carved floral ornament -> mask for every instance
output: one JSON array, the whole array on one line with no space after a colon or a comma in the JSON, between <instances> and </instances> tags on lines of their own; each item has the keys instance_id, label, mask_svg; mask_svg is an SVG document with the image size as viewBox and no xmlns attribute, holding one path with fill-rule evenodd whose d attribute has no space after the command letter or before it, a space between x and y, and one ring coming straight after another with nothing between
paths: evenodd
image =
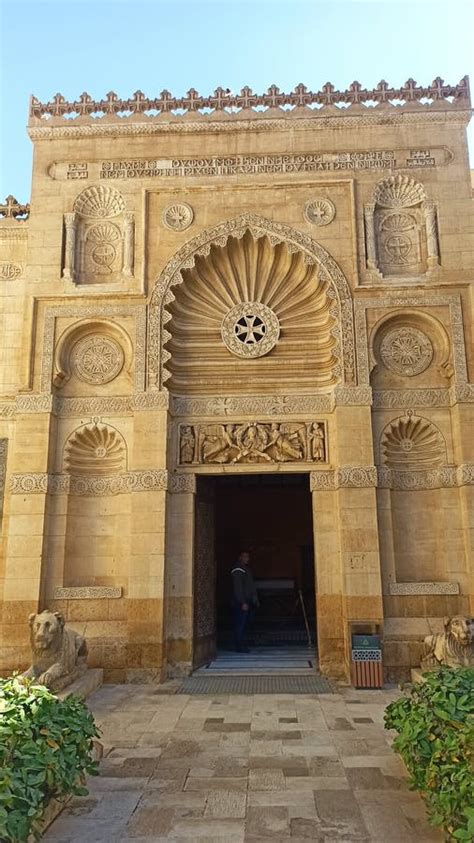
<instances>
[{"instance_id":1,"label":"carved floral ornament","mask_svg":"<svg viewBox=\"0 0 474 843\"><path fill-rule=\"evenodd\" d=\"M353 383L355 374L354 333L351 295L346 279L337 264L323 248L308 236L288 226L268 220L258 215L248 213L203 232L180 248L168 264L159 278L152 293L149 310L148 371L150 385L161 387L170 376L171 352L165 345L172 342L173 324L170 332L165 326L171 320L177 294L173 288L183 284L183 273L193 273L197 283L203 264L202 259L208 258L208 266L216 275L216 282L220 287L218 262L224 259L224 252L220 258L218 249L227 249L229 237L235 242L229 248L243 252L254 247L245 237L250 238L256 243L261 243L258 248L267 250L283 244L289 255L300 255L309 272L313 266L317 273L321 291L327 290L327 296L331 299L328 328L329 367L335 367L336 361L331 362L331 355L340 355L340 374L346 383ZM225 316L233 306L244 303L236 297L229 299L216 307L216 321L218 332ZM263 299L247 294L247 301L269 305L282 325L280 314ZM190 285L186 284L179 299L189 296ZM195 309L200 307L190 300L189 306ZM179 348L173 348L173 356L179 352ZM251 276L247 276L250 291ZM269 253L268 260L271 264L271 257ZM266 238L268 245L263 245Z\"/></svg>"},{"instance_id":2,"label":"carved floral ornament","mask_svg":"<svg viewBox=\"0 0 474 843\"><path fill-rule=\"evenodd\" d=\"M67 494L90 497L105 496L155 490L165 491L167 487L168 477L167 471L163 469L149 469L123 472L108 476L82 476L65 474L29 473L11 474L10 487L11 494L42 494L63 495Z\"/></svg>"},{"instance_id":3,"label":"carved floral ornament","mask_svg":"<svg viewBox=\"0 0 474 843\"><path fill-rule=\"evenodd\" d=\"M12 280L18 277L22 274L22 267L20 264L13 262L8 262L4 261L0 263L0 279L7 280Z\"/></svg>"}]
</instances>

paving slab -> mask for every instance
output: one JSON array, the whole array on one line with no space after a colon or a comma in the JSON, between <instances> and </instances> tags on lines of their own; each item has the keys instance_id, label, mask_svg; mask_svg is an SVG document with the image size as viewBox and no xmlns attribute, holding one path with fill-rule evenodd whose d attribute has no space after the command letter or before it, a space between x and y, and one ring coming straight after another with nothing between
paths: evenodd
<instances>
[{"instance_id":1,"label":"paving slab","mask_svg":"<svg viewBox=\"0 0 474 843\"><path fill-rule=\"evenodd\" d=\"M341 688L339 693L319 695L279 694L196 696L158 694L153 686L103 686L88 699L88 704L104 730L104 757L100 763L101 776L88 778L89 796L73 799L42 838L47 843L157 843L168 840L177 843L257 843L272 839L277 843L348 841L352 843L411 843L442 843L442 834L429 826L422 800L417 793L408 790L406 769L391 747L392 736L383 729L383 709L398 695L393 691L363 691Z\"/></svg>"}]
</instances>

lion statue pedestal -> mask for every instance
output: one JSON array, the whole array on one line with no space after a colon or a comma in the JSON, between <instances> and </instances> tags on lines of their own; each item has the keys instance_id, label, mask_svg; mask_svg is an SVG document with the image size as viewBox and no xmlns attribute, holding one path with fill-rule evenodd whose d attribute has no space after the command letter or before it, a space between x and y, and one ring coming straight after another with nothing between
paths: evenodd
<instances>
[{"instance_id":1,"label":"lion statue pedestal","mask_svg":"<svg viewBox=\"0 0 474 843\"><path fill-rule=\"evenodd\" d=\"M412 681L421 681L423 672L432 671L442 667L458 668L463 667L474 667L474 632L472 619L459 616L451 617L444 620L444 632L426 636L424 640L424 649L420 668L412 670Z\"/></svg>"},{"instance_id":2,"label":"lion statue pedestal","mask_svg":"<svg viewBox=\"0 0 474 843\"><path fill-rule=\"evenodd\" d=\"M66 629L64 617L59 613L46 610L38 614L31 614L29 618L32 659L32 666L24 673L25 677L33 679L49 688L53 693L62 690L87 672L87 645L85 639L75 631Z\"/></svg>"}]
</instances>

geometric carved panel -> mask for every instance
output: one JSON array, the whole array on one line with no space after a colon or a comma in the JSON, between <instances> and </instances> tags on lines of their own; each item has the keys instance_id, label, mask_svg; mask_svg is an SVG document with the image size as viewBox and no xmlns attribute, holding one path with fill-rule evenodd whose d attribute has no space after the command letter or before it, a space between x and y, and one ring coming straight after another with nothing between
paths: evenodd
<instances>
[{"instance_id":1,"label":"geometric carved panel","mask_svg":"<svg viewBox=\"0 0 474 843\"><path fill-rule=\"evenodd\" d=\"M432 361L433 355L433 347L427 335L417 328L406 326L390 329L383 338L380 348L381 357L386 368L401 376L415 376L426 370Z\"/></svg>"},{"instance_id":2,"label":"geometric carved panel","mask_svg":"<svg viewBox=\"0 0 474 843\"><path fill-rule=\"evenodd\" d=\"M72 372L81 380L91 384L105 384L114 379L122 370L124 363L124 353L122 347L111 337L98 334L90 334L75 342L70 354L70 363Z\"/></svg>"}]
</instances>

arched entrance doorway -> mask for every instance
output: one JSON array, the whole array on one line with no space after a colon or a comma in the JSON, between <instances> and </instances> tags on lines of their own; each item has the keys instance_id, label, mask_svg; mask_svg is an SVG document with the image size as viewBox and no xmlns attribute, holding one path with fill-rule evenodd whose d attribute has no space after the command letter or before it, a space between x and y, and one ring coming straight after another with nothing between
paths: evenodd
<instances>
[{"instance_id":1,"label":"arched entrance doorway","mask_svg":"<svg viewBox=\"0 0 474 843\"><path fill-rule=\"evenodd\" d=\"M215 498L220 477L299 475L305 482L308 497L311 473L329 477L337 457L329 432L336 388L354 381L354 343L351 295L339 267L321 246L293 229L250 214L225 223L191 241L173 258L156 286L150 304L148 371L150 385L169 389L170 397L167 468L170 474L166 532L166 602L168 663L186 670L209 657L216 645ZM305 537L298 552L307 554L313 538ZM287 508L291 513L292 501L288 497ZM274 567L279 563L273 550Z\"/></svg>"}]
</instances>

